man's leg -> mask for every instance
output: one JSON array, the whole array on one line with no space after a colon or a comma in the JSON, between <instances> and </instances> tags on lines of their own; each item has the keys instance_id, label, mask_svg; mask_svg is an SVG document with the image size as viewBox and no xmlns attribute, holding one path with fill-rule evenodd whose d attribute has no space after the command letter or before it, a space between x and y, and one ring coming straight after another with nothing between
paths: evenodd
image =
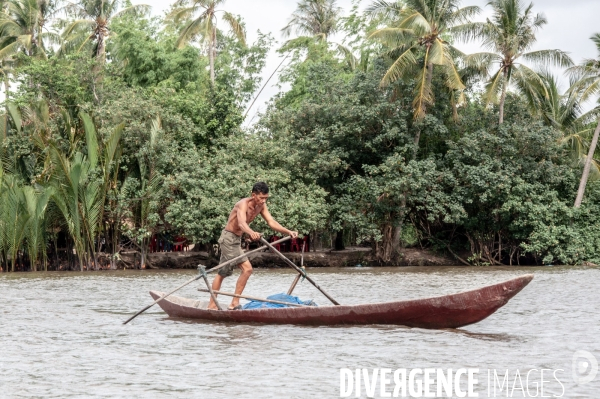
<instances>
[{"instance_id":1,"label":"man's leg","mask_svg":"<svg viewBox=\"0 0 600 399\"><path fill-rule=\"evenodd\" d=\"M241 295L252 272L252 265L248 260L238 265L241 269L241 273L237 281L236 285L235 294ZM229 307L230 309L235 307L239 305L240 298L234 297Z\"/></svg>"},{"instance_id":2,"label":"man's leg","mask_svg":"<svg viewBox=\"0 0 600 399\"><path fill-rule=\"evenodd\" d=\"M220 290L222 282L225 278L219 274L217 274L214 279L211 287L213 291L217 291ZM209 304L207 309L214 310L218 310L218 309L213 299L211 295ZM214 295L217 296L217 294Z\"/></svg>"}]
</instances>

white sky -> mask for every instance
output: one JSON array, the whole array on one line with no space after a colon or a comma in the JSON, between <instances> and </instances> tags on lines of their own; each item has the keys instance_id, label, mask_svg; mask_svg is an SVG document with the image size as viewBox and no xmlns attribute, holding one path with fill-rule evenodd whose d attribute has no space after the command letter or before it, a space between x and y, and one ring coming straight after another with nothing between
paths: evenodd
<instances>
[{"instance_id":1,"label":"white sky","mask_svg":"<svg viewBox=\"0 0 600 399\"><path fill-rule=\"evenodd\" d=\"M600 25L598 21L600 14L600 0L536 0L534 4L534 13L544 13L548 20L548 24L537 34L538 41L534 49L561 49L569 52L574 61L578 63L585 58L597 58L595 45L589 39L593 33L600 32ZM248 41L253 42L257 37L256 31L271 32L280 45L284 41L280 31L287 23L297 4L297 0L227 0L222 8L229 12L241 15L246 24ZM251 123L258 112L264 111L266 101L278 92L276 75L264 90L249 114L246 123ZM134 3L144 3L153 6L153 15L162 15L172 2L167 0L135 0ZM273 48L268 57L267 64L263 72L264 79L268 78L281 62L281 58ZM484 6L489 0L464 0L461 6L478 5L484 10L481 16L474 19L482 21L490 14L490 8ZM460 49L468 53L479 52L479 44L471 43L467 45L458 45ZM337 0L338 5L343 8L346 14L350 11L353 0ZM370 4L371 0L361 0L361 8Z\"/></svg>"}]
</instances>

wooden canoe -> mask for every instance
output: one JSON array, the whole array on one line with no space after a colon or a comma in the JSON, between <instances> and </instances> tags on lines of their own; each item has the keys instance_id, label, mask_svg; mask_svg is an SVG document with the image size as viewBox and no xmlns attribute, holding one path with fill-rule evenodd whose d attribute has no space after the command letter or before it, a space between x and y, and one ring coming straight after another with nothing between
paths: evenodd
<instances>
[{"instance_id":1,"label":"wooden canoe","mask_svg":"<svg viewBox=\"0 0 600 399\"><path fill-rule=\"evenodd\" d=\"M316 325L353 325L388 324L431 329L456 328L479 322L492 314L523 289L534 278L531 273L501 283L462 293L424 299L357 305L275 308L228 311L206 310L206 302L171 295L157 304L171 317L223 322ZM149 291L154 300L165 294L157 291Z\"/></svg>"}]
</instances>

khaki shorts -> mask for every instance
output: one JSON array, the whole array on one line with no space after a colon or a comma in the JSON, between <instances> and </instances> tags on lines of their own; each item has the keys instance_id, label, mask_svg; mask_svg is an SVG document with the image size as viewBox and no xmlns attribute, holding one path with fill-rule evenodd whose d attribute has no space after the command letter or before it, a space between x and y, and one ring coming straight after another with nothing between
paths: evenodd
<instances>
[{"instance_id":1,"label":"khaki shorts","mask_svg":"<svg viewBox=\"0 0 600 399\"><path fill-rule=\"evenodd\" d=\"M220 246L221 255L220 260L220 264L245 254L241 247L241 238L234 234L226 230L223 230L219 239L218 242ZM235 267L249 259L245 257L239 260L239 262L230 264L219 270L217 273L223 277L231 276Z\"/></svg>"}]
</instances>

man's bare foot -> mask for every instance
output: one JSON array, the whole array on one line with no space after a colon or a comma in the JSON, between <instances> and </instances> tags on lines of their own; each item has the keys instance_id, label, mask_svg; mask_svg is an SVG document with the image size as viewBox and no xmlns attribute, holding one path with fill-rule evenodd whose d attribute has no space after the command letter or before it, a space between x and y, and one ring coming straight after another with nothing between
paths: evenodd
<instances>
[{"instance_id":1,"label":"man's bare foot","mask_svg":"<svg viewBox=\"0 0 600 399\"><path fill-rule=\"evenodd\" d=\"M242 308L239 302L233 302L229 305L228 310L240 310Z\"/></svg>"},{"instance_id":2,"label":"man's bare foot","mask_svg":"<svg viewBox=\"0 0 600 399\"><path fill-rule=\"evenodd\" d=\"M216 306L216 305L212 306L208 306L207 309L210 310L219 310Z\"/></svg>"}]
</instances>

